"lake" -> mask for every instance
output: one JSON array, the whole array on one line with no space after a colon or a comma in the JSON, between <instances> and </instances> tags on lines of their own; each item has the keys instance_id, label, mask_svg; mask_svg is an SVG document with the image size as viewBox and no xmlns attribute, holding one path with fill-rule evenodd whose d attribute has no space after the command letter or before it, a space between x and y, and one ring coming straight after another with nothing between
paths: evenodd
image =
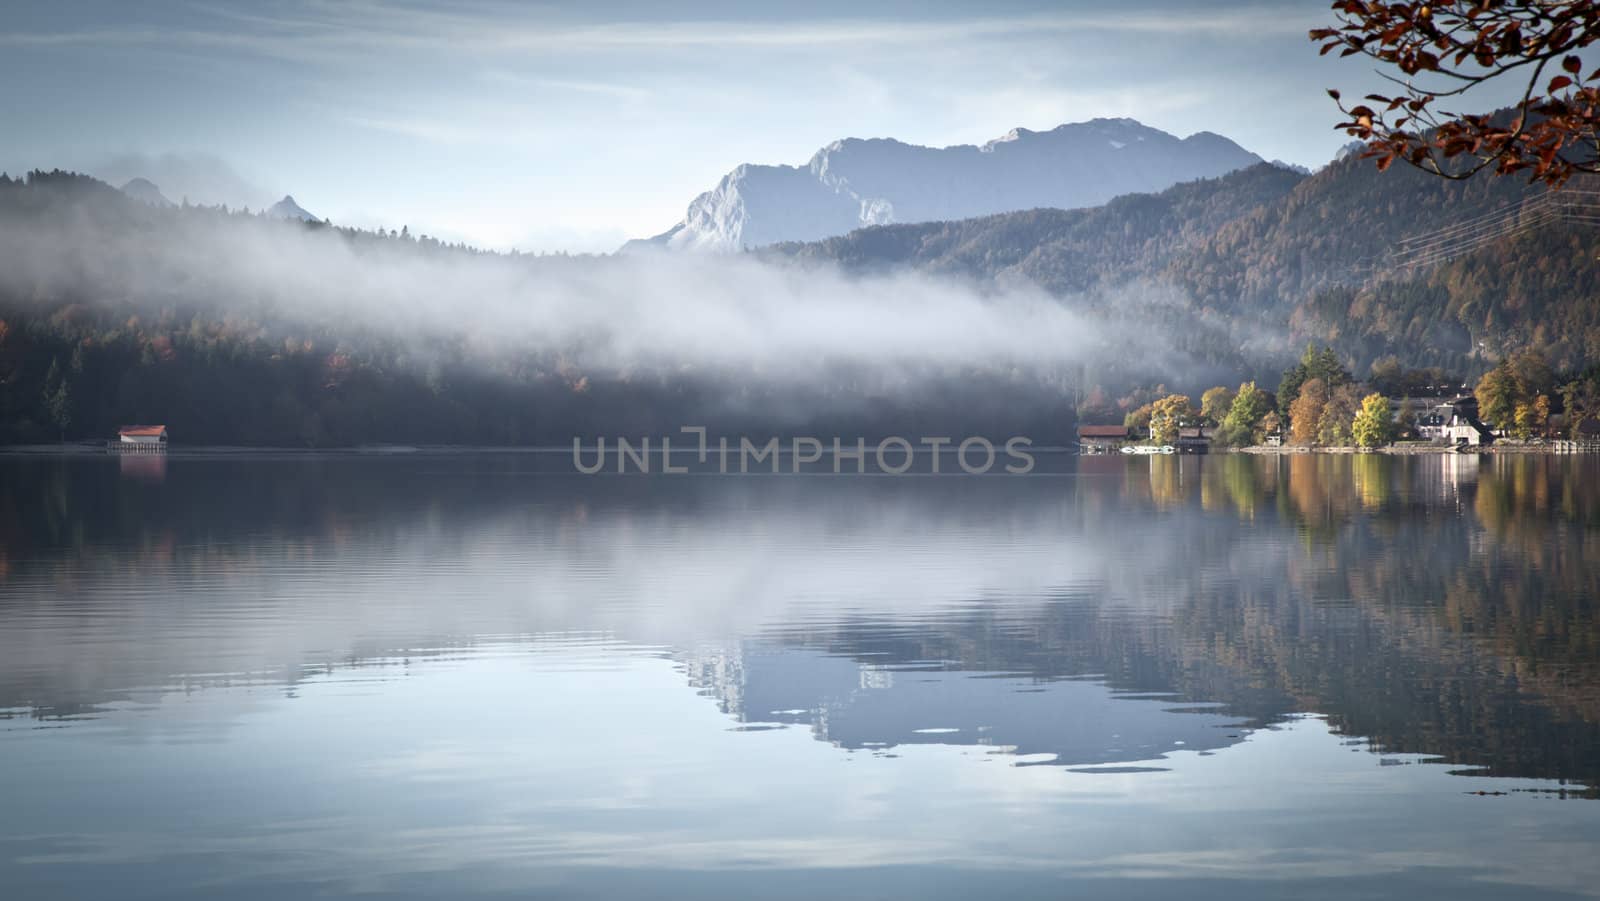
<instances>
[{"instance_id":1,"label":"lake","mask_svg":"<svg viewBox=\"0 0 1600 901\"><path fill-rule=\"evenodd\" d=\"M1600 896L1600 565L1600 459L1581 456L1040 457L1028 475L578 475L566 453L0 456L0 885L16 900L365 898L1544 898Z\"/></svg>"}]
</instances>

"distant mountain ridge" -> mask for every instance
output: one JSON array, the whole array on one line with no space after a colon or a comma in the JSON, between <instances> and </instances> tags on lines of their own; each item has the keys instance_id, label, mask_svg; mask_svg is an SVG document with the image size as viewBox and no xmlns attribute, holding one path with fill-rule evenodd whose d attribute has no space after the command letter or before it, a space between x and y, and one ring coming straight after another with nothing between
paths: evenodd
<instances>
[{"instance_id":1,"label":"distant mountain ridge","mask_svg":"<svg viewBox=\"0 0 1600 901\"><path fill-rule=\"evenodd\" d=\"M843 139L820 149L805 166L741 164L690 204L683 221L653 238L627 242L623 250L658 248L729 252L789 241L811 241L842 235L863 226L951 220L1046 207L1071 209L1101 205L1120 195L1155 192L1182 182L1214 177L1262 162L1261 158L1220 135L1203 131L1183 139L1124 117L1066 124L1042 133L1019 128L985 144L931 148L889 139Z\"/></svg>"},{"instance_id":2,"label":"distant mountain ridge","mask_svg":"<svg viewBox=\"0 0 1600 901\"><path fill-rule=\"evenodd\" d=\"M273 218L297 220L311 222L317 222L321 219L298 205L291 194L286 196L265 211L266 215Z\"/></svg>"},{"instance_id":3,"label":"distant mountain ridge","mask_svg":"<svg viewBox=\"0 0 1600 901\"><path fill-rule=\"evenodd\" d=\"M142 177L135 177L123 185L120 189L122 193L140 202L157 207L171 207L176 205L163 194L157 185Z\"/></svg>"}]
</instances>

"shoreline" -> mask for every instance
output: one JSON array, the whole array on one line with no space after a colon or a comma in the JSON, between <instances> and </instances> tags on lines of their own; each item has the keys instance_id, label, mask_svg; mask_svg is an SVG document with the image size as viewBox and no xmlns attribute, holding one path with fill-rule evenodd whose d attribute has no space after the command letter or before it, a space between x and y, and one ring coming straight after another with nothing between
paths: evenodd
<instances>
[{"instance_id":1,"label":"shoreline","mask_svg":"<svg viewBox=\"0 0 1600 901\"><path fill-rule=\"evenodd\" d=\"M1425 444L1401 444L1370 448L1361 448L1353 446L1323 447L1283 446L1267 446L1261 445L1235 448L1219 449L1212 452L1264 455L1289 455L1312 454L1346 455L1367 453L1406 456L1419 455L1532 454L1556 456L1580 455L1600 452L1600 446L1582 446L1570 441L1534 444L1497 442L1493 444L1468 446Z\"/></svg>"},{"instance_id":2,"label":"shoreline","mask_svg":"<svg viewBox=\"0 0 1600 901\"><path fill-rule=\"evenodd\" d=\"M172 447L156 452L126 451L108 448L104 443L67 442L59 444L0 445L0 456L51 456L166 457L301 455L385 456L451 454L573 454L572 445L364 445L311 448L286 446L200 445ZM1033 445L1026 448L1030 454L1078 455L1077 448L1067 445ZM673 447L670 452L674 457L698 455L697 447ZM938 452L942 458L956 455L958 449L944 446ZM787 457L794 453L791 447L779 445L778 456ZM587 442L580 447L584 453L595 452L597 445ZM649 453L658 457L663 450L660 446L651 446Z\"/></svg>"},{"instance_id":3,"label":"shoreline","mask_svg":"<svg viewBox=\"0 0 1600 901\"><path fill-rule=\"evenodd\" d=\"M172 447L156 453L143 454L109 449L102 443L69 442L62 444L0 445L0 456L198 457L333 456L411 456L471 454L571 454L571 446L529 445L366 445L316 448L277 446L208 445ZM1201 456L1209 454L1246 454L1263 456L1384 454L1393 456L1507 454L1565 456L1600 453L1600 444L1588 446L1569 441L1530 443L1504 441L1486 445L1462 446L1427 443L1408 443L1369 448L1350 446L1276 446L1214 447L1200 453L1177 453L1176 456ZM1029 453L1084 456L1122 456L1114 451L1109 454L1085 453L1071 446L1041 445L1029 447ZM673 448L673 455L698 453L695 448ZM594 445L583 445L584 451L594 450ZM946 448L940 453L947 456L954 451ZM780 456L787 453L787 448L780 448Z\"/></svg>"}]
</instances>

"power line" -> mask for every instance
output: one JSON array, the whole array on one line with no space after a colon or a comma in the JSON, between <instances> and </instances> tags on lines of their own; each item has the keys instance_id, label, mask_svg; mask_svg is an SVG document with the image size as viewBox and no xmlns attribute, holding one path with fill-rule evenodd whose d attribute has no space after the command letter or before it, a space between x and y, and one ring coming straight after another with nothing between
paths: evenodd
<instances>
[{"instance_id":1,"label":"power line","mask_svg":"<svg viewBox=\"0 0 1600 901\"><path fill-rule=\"evenodd\" d=\"M1556 223L1600 225L1600 192L1584 191L1545 192L1513 206L1485 212L1442 228L1404 238L1378 265L1390 272L1413 273L1417 270L1447 262L1504 238Z\"/></svg>"}]
</instances>

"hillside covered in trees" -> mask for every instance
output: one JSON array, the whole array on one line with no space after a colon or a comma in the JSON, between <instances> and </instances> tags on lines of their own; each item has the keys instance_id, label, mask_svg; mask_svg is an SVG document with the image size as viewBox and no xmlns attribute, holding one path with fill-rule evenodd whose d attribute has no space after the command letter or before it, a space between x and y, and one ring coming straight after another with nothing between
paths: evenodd
<instances>
[{"instance_id":1,"label":"hillside covered in trees","mask_svg":"<svg viewBox=\"0 0 1600 901\"><path fill-rule=\"evenodd\" d=\"M1350 156L1308 177L1264 164L1216 179L1180 185L1156 195L1128 196L1089 210L1037 210L958 222L881 226L822 242L776 246L769 254L811 262L837 262L857 272L911 267L991 282L1027 280L1109 315L1161 285L1169 322L1205 325L1178 330L1186 350L1208 360L1241 364L1245 374L1271 381L1307 342L1330 343L1357 374L1390 355L1413 367L1436 366L1473 377L1519 349L1539 351L1560 371L1578 371L1600 360L1600 231L1585 221L1581 181L1564 189L1578 213L1561 217L1539 202L1547 189L1488 175L1452 182L1400 166L1381 173L1368 162Z\"/></svg>"},{"instance_id":2,"label":"hillside covered in trees","mask_svg":"<svg viewBox=\"0 0 1600 901\"><path fill-rule=\"evenodd\" d=\"M371 443L564 445L579 437L679 435L682 426L706 426L712 435L1030 435L1041 441L1063 441L1073 426L1065 370L1051 365L1055 344L1042 339L1010 356L1025 323L1005 318L970 294L921 280L878 280L869 285L806 277L736 258L641 259L493 254L392 230L363 231L215 208L151 206L86 176L59 172L0 179L0 444L107 438L123 423L163 423L179 443L328 447ZM947 347L902 332L898 315L878 314L840 330L835 321L854 312L926 303L939 292L939 335L974 333L967 347ZM1036 310L1043 300L1022 298L1018 310Z\"/></svg>"},{"instance_id":3,"label":"hillside covered in trees","mask_svg":"<svg viewBox=\"0 0 1600 901\"><path fill-rule=\"evenodd\" d=\"M1254 380L1270 391L1308 342L1328 345L1359 382L1382 367L1433 368L1473 381L1516 352L1538 352L1563 383L1600 363L1600 236L1582 215L1552 215L1541 188L1487 176L1457 183L1346 158L1309 177L1268 164L1084 210L1036 210L961 221L875 227L825 241L694 261L490 254L401 232L282 221L229 209L147 206L91 178L57 171L0 183L0 444L105 437L124 422L165 422L184 442L325 447L366 443L565 444L574 436L675 434L680 426L704 424L721 434L1027 434L1048 443L1070 436L1074 412L1113 421L1167 394ZM1011 322L978 321L1021 298ZM727 302L708 308L697 295L718 291ZM973 345L947 349L942 342L971 334Z\"/></svg>"}]
</instances>

